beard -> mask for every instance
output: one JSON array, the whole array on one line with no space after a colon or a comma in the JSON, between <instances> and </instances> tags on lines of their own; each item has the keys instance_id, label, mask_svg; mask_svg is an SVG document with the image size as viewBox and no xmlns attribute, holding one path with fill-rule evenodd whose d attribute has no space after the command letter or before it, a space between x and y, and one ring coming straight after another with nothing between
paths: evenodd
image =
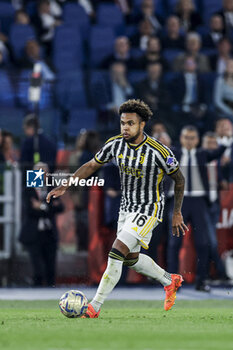
<instances>
[{"instance_id":1,"label":"beard","mask_svg":"<svg viewBox=\"0 0 233 350\"><path fill-rule=\"evenodd\" d=\"M127 140L125 141L128 143L134 143L140 135L140 131L138 131L138 133L134 136Z\"/></svg>"}]
</instances>

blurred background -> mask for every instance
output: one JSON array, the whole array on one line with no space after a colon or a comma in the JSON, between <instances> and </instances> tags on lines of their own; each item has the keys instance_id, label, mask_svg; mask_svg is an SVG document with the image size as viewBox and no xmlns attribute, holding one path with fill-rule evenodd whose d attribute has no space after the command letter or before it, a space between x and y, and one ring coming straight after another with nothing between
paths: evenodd
<instances>
[{"instance_id":1,"label":"blurred background","mask_svg":"<svg viewBox=\"0 0 233 350\"><path fill-rule=\"evenodd\" d=\"M169 227L172 199L169 195L169 183L165 188L167 197L164 222L156 232L147 253L165 268L169 268L169 258L172 249L176 249L179 260L177 268L183 275L187 283L194 283L198 258L201 248L194 237L208 236L205 250L208 283L228 283L233 276L233 150L232 146L233 128L233 0L112 0L107 1L89 0L72 1L60 0L16 0L8 1L0 0L0 258L0 286L50 286L81 283L89 285L97 284L105 268L108 252L115 237L120 196L120 187L118 170L114 163L104 166L98 176L105 178L105 188L71 189L60 199L54 200L50 208L46 204L47 189L26 188L25 171L42 167L45 172L71 173L94 156L106 139L120 133L118 107L129 98L139 98L147 102L155 114L145 130L166 145L175 149L193 149L198 146L205 155L202 165L206 173L202 196L209 202L204 207L205 219L204 226L197 228L190 203L185 204L190 211L186 218L192 224L179 249L173 246L169 239ZM151 283L147 279L125 269L120 284ZM180 139L180 130L187 125L193 125L187 135ZM225 149L218 152L218 142L223 140L227 141ZM205 156L214 150L217 154L214 160ZM196 216L203 214L203 207L194 209ZM209 160L215 162L208 168ZM187 139L194 143L188 146Z\"/></svg>"}]
</instances>

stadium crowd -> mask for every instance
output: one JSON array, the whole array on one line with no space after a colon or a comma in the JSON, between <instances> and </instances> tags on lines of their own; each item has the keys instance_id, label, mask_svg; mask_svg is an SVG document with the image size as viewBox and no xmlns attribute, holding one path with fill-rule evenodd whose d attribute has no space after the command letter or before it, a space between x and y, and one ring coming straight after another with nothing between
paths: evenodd
<instances>
[{"instance_id":1,"label":"stadium crowd","mask_svg":"<svg viewBox=\"0 0 233 350\"><path fill-rule=\"evenodd\" d=\"M89 0L71 1L47 0L31 1L2 1L0 5L0 105L26 111L33 109L27 94L31 72L36 63L39 63L43 80L40 110L46 109L59 110L59 124L67 126L69 135L78 117L77 111L86 111L87 125L98 126L100 131L111 134L116 130L117 120L117 107L129 97L141 98L151 106L157 118L163 120L172 138L178 140L180 127L188 123L197 126L201 134L209 130L213 130L216 119L223 116L232 120L232 74L233 70L232 51L233 30L232 26L233 8L233 0L214 1L202 0L141 0L103 1Z\"/></svg>"},{"instance_id":2,"label":"stadium crowd","mask_svg":"<svg viewBox=\"0 0 233 350\"><path fill-rule=\"evenodd\" d=\"M42 81L39 113L49 109L50 115L56 112L56 126L51 134L57 140L62 137L67 142L78 136L75 149L71 155L69 163L70 169L82 164L93 156L104 139L119 132L118 107L129 98L140 98L151 107L154 116L146 131L171 148L185 164L187 186L191 186L190 176L198 177L201 185L198 206L187 187L187 208L195 207L191 214L187 210L186 219L194 225L195 241L199 265L197 287L201 290L209 289L202 283L207 275L202 266L208 266L209 259L214 260L220 278L226 278L224 267L218 255L215 224L219 215L219 190L227 188L229 182L233 182L233 149L230 143L219 153L218 140L233 139L233 58L232 54L233 32L233 0L119 0L113 1L81 0L77 1L55 0L26 1L14 0L0 2L0 108L3 107L0 119L9 118L9 128L0 132L0 162L12 167L18 162L31 168L35 162L33 150L33 139L39 128L32 116L27 117L23 122L26 139L18 150L13 149L14 131L10 119L12 115L24 115L35 112L35 107L28 98L31 73L39 62ZM106 181L105 196L105 224L112 229L116 229L117 211L120 189L113 164L103 169ZM86 193L72 193L77 218L76 223L79 228L79 249L87 250L87 202ZM47 138L43 133L39 133L39 159L54 170L57 145ZM167 203L164 222L161 226L149 253L156 257L156 248L165 232L169 232L169 221L172 198L169 194L169 183L165 183ZM167 268L176 267L181 241L167 238ZM192 168L195 174L191 176L188 170L189 162L205 168L204 173L197 171L197 166ZM215 151L216 157L207 157L208 151ZM87 132L82 129L94 129ZM212 167L206 165L211 161ZM206 233L201 229L207 227ZM215 166L218 172L212 171ZM198 146L199 154L195 153ZM66 142L66 147L72 147Z\"/></svg>"}]
</instances>

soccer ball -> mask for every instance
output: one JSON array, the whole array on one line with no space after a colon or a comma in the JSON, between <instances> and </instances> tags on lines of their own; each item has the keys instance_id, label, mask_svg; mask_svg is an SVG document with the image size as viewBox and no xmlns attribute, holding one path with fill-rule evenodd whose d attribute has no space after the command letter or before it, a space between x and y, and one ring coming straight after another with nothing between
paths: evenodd
<instances>
[{"instance_id":1,"label":"soccer ball","mask_svg":"<svg viewBox=\"0 0 233 350\"><path fill-rule=\"evenodd\" d=\"M79 317L86 312L88 305L88 301L86 297L81 291L75 290L70 290L62 295L59 302L59 307L63 315L69 318L75 318Z\"/></svg>"}]
</instances>

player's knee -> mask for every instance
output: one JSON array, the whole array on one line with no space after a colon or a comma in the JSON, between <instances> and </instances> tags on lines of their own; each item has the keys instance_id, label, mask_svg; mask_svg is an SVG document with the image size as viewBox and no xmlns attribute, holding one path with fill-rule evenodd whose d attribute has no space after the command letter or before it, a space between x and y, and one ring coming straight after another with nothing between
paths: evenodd
<instances>
[{"instance_id":1,"label":"player's knee","mask_svg":"<svg viewBox=\"0 0 233 350\"><path fill-rule=\"evenodd\" d=\"M137 257L133 259L125 259L123 265L125 266L132 267L133 266L138 262L139 258L140 257Z\"/></svg>"},{"instance_id":2,"label":"player's knee","mask_svg":"<svg viewBox=\"0 0 233 350\"><path fill-rule=\"evenodd\" d=\"M113 247L109 253L109 258L111 258L111 259L120 261L124 262L125 258L125 255L118 250L119 249L114 248Z\"/></svg>"}]
</instances>

